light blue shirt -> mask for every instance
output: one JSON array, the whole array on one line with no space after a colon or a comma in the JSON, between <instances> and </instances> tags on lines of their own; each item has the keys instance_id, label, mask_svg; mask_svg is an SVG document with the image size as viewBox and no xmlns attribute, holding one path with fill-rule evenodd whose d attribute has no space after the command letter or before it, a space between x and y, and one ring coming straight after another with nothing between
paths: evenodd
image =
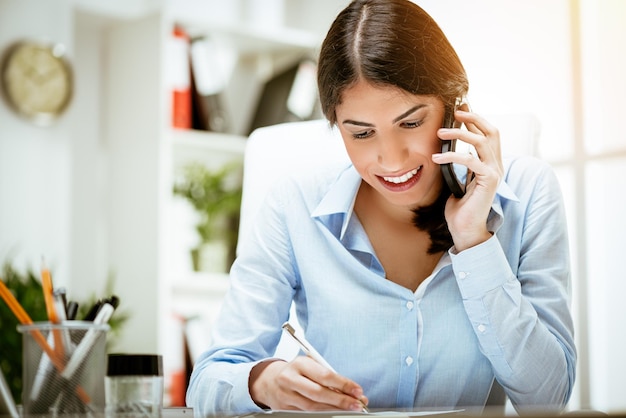
<instances>
[{"instance_id":1,"label":"light blue shirt","mask_svg":"<svg viewBox=\"0 0 626 418\"><path fill-rule=\"evenodd\" d=\"M251 399L248 388L249 370L258 363L273 356L293 300L307 339L336 370L361 385L373 409L483 407L495 377L516 408L562 409L569 399L575 379L576 353L570 309L570 269L566 222L559 185L550 167L537 159L524 157L505 161L505 177L498 190L487 223L494 236L486 242L458 253L452 248L444 255L430 276L414 292L389 280L352 208L361 179L352 166L321 170L281 181L268 196L258 216L249 241L241 244L239 256L231 270L231 286L212 336L214 344L195 364L186 400L199 416L244 413L262 410Z\"/></svg>"}]
</instances>

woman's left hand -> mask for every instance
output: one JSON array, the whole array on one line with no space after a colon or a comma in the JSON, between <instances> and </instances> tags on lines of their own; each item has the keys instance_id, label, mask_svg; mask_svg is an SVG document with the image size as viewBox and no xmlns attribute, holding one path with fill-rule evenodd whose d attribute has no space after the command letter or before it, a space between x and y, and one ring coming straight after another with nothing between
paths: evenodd
<instances>
[{"instance_id":1,"label":"woman's left hand","mask_svg":"<svg viewBox=\"0 0 626 418\"><path fill-rule=\"evenodd\" d=\"M459 139L474 146L477 155L465 154L452 152L433 154L433 161L439 164L454 163L463 165L468 168L468 178L472 180L467 185L465 194L461 199L451 196L446 205L445 217L457 251L461 251L481 243L490 238L491 234L487 229L486 221L498 186L503 176L503 167L500 146L500 139L498 130L486 120L475 113L458 110L454 113L456 120L463 123L468 129L444 128L439 129L438 135L441 139L448 140Z\"/></svg>"}]
</instances>

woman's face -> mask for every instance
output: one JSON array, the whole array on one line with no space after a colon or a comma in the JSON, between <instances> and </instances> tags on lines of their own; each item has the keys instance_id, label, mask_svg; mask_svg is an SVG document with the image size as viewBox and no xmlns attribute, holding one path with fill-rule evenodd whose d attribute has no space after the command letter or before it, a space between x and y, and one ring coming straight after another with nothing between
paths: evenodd
<instances>
[{"instance_id":1,"label":"woman's face","mask_svg":"<svg viewBox=\"0 0 626 418\"><path fill-rule=\"evenodd\" d=\"M441 151L441 142L437 135L437 131L442 125L444 110L443 102L436 97L423 95L414 95L393 87L376 86L360 80L358 83L344 91L340 105L336 107L337 124L342 136L349 156L356 169L366 183L392 205L413 208L432 204L438 198L442 185L442 177L439 165L432 161L431 155Z\"/></svg>"}]
</instances>

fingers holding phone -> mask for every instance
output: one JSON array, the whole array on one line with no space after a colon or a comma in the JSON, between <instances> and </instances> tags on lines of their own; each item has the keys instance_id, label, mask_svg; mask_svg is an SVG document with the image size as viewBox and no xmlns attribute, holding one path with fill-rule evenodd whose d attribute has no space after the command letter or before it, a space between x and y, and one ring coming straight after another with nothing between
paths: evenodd
<instances>
[{"instance_id":1,"label":"fingers holding phone","mask_svg":"<svg viewBox=\"0 0 626 418\"><path fill-rule=\"evenodd\" d=\"M461 198L466 194L468 187L473 187L472 183L476 175L495 175L498 184L503 171L500 148L500 140L498 130L482 117L470 111L467 101L463 99L457 99L453 111L446 114L442 128L437 132L442 142L442 152L434 158L435 162L441 164L442 174L449 188L455 197ZM462 129L463 124L466 129Z\"/></svg>"},{"instance_id":2,"label":"fingers holding phone","mask_svg":"<svg viewBox=\"0 0 626 418\"><path fill-rule=\"evenodd\" d=\"M456 146L453 152L446 152L446 147L442 145L442 153L433 155L433 161L441 165L443 176L455 198L448 200L445 211L446 221L456 247L459 251L483 242L491 236L486 227L486 221L498 186L503 174L502 162L500 154L500 141L498 131L483 118L472 112L457 109L454 113L456 127L449 128L443 127L437 132L443 144L451 140ZM460 151L459 144L467 144L470 150ZM458 126L465 125L465 130Z\"/></svg>"},{"instance_id":3,"label":"fingers holding phone","mask_svg":"<svg viewBox=\"0 0 626 418\"><path fill-rule=\"evenodd\" d=\"M500 137L498 129L481 116L468 110L460 109L455 114L455 119L467 128L468 135L464 136L462 140L471 144L476 152L476 154L480 160L488 164L493 164L498 166L500 172L503 172L503 168L501 156L501 146Z\"/></svg>"}]
</instances>

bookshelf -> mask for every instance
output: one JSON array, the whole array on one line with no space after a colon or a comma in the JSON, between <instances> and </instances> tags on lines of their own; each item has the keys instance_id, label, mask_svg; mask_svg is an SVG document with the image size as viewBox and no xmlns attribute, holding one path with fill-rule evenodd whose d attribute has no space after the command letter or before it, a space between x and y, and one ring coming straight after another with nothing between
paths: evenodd
<instances>
[{"instance_id":1,"label":"bookshelf","mask_svg":"<svg viewBox=\"0 0 626 418\"><path fill-rule=\"evenodd\" d=\"M166 43L169 30L175 26L183 28L191 38L208 37L222 49L228 49L234 58L234 64L222 94L223 103L230 122L226 132L215 132L198 130L166 129L172 162L172 176L189 161L200 161L207 166L215 168L234 160L242 160L249 128L255 112L263 84L271 77L285 68L303 59L312 57L319 42L315 36L308 32L291 28L242 25L238 23L199 19L191 9L172 10L163 21ZM172 307L188 316L196 314L205 315L209 321L214 318L219 301L227 289L227 274L191 272L186 261L181 259L179 250L178 259L171 268L179 278L171 283ZM172 211L178 214L172 217L184 222L190 218L181 205L174 203ZM187 231L192 228L188 225L172 228ZM190 236L177 240L189 242ZM203 304L202 300L214 302ZM176 236L175 231L169 236Z\"/></svg>"},{"instance_id":2,"label":"bookshelf","mask_svg":"<svg viewBox=\"0 0 626 418\"><path fill-rule=\"evenodd\" d=\"M249 127L264 83L275 74L300 59L313 56L320 39L308 32L295 29L241 24L235 21L218 21L186 5L201 6L204 1L179 1L167 1L156 11L115 21L103 31L102 44L107 58L102 73L106 75L103 103L103 141L107 148L107 198L107 263L115 271L117 292L130 310L131 317L123 330L117 349L128 352L159 352L163 354L167 382L168 358L178 354L172 348L172 335L179 331L169 326L173 314L189 317L200 316L206 324L213 321L228 286L228 274L200 273L192 271L189 251L195 240L194 213L188 203L172 194L173 183L181 168L191 161L198 161L210 168L217 168L231 161L242 161ZM222 91L224 107L231 122L225 132L217 132L175 128L172 124L171 66L172 60L170 42L174 26L183 27L191 37L208 36L232 57L232 68Z\"/></svg>"}]
</instances>

